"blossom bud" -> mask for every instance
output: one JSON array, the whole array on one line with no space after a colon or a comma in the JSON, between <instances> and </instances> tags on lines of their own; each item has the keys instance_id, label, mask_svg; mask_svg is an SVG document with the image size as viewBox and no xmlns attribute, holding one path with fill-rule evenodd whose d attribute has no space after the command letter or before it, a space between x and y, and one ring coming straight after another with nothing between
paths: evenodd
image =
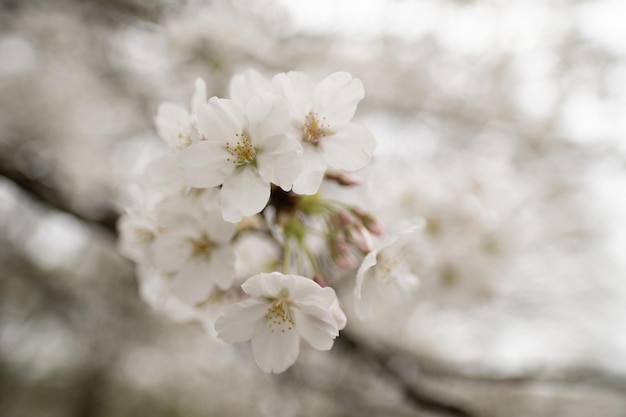
<instances>
[{"instance_id":1,"label":"blossom bud","mask_svg":"<svg viewBox=\"0 0 626 417\"><path fill-rule=\"evenodd\" d=\"M359 208L356 207L351 210L354 215L356 215L368 231L377 236L381 236L384 232L383 226L379 219L375 216Z\"/></svg>"},{"instance_id":2,"label":"blossom bud","mask_svg":"<svg viewBox=\"0 0 626 417\"><path fill-rule=\"evenodd\" d=\"M324 288L329 286L328 282L324 276L320 274L315 274L313 278L314 282L321 286L320 287Z\"/></svg>"},{"instance_id":3,"label":"blossom bud","mask_svg":"<svg viewBox=\"0 0 626 417\"><path fill-rule=\"evenodd\" d=\"M335 181L340 185L349 186L359 185L363 182L360 177L356 175L351 173L333 172L328 172L324 175L327 179Z\"/></svg>"},{"instance_id":4,"label":"blossom bud","mask_svg":"<svg viewBox=\"0 0 626 417\"><path fill-rule=\"evenodd\" d=\"M332 250L333 254L332 255L333 259L339 268L347 270L355 269L358 265L358 261L355 255L350 250L348 246L345 242L334 242Z\"/></svg>"},{"instance_id":5,"label":"blossom bud","mask_svg":"<svg viewBox=\"0 0 626 417\"><path fill-rule=\"evenodd\" d=\"M362 226L351 229L350 234L350 242L360 250L367 253L373 250L373 243L371 235L367 229Z\"/></svg>"},{"instance_id":6,"label":"blossom bud","mask_svg":"<svg viewBox=\"0 0 626 417\"><path fill-rule=\"evenodd\" d=\"M334 220L334 224L340 229L356 224L357 222L353 215L351 214L347 211L342 210L337 213L333 220Z\"/></svg>"}]
</instances>

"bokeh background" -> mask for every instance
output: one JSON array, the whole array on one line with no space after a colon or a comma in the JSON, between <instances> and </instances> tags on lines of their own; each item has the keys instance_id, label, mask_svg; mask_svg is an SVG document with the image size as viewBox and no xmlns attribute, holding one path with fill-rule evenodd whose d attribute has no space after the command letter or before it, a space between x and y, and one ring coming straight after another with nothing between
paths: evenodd
<instances>
[{"instance_id":1,"label":"bokeh background","mask_svg":"<svg viewBox=\"0 0 626 417\"><path fill-rule=\"evenodd\" d=\"M626 24L626 3L620 0L298 0L0 0L0 415L9 417L248 416L626 416ZM427 220L421 243L412 250L421 285L412 308L396 311L390 305L370 320L353 319L330 353L307 352L289 372L279 376L265 376L254 365L245 346L223 346L210 340L199 325L174 323L141 301L133 265L117 253L115 224L128 201L127 187L162 148L152 121L161 100L188 103L196 76L206 79L210 95L225 96L231 75L251 67L268 74L295 69L319 79L341 69L361 79L367 92L356 117L376 134L379 145L374 163L362 174L368 179L360 198L384 218L421 217Z\"/></svg>"}]
</instances>

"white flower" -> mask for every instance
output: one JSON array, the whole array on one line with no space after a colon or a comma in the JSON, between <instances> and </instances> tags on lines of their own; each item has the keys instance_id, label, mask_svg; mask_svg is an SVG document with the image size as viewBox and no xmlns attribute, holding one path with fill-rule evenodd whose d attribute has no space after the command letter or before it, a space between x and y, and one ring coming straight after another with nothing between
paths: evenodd
<instances>
[{"instance_id":1,"label":"white flower","mask_svg":"<svg viewBox=\"0 0 626 417\"><path fill-rule=\"evenodd\" d=\"M225 220L238 223L243 217L258 213L265 207L270 195L271 183L275 184L287 191L291 189L293 182L300 172L302 151L301 145L284 134L288 124L288 110L285 102L268 93L250 99L245 108L235 101L227 99L211 98L207 104L200 107L198 113L198 128L206 139L196 143L180 152L178 160L186 174L187 183L194 187L212 187L222 185L220 192L223 216Z\"/></svg>"},{"instance_id":2,"label":"white flower","mask_svg":"<svg viewBox=\"0 0 626 417\"><path fill-rule=\"evenodd\" d=\"M353 171L362 168L370 162L376 146L375 139L370 131L361 125L350 122L356 110L357 104L364 96L364 89L361 81L344 72L333 73L316 85L308 76L300 72L290 72L276 75L271 81L276 93L286 99L290 106L292 123L290 135L301 141L303 145L303 163L302 172L294 184L293 190L300 194L314 194L318 190L327 167L344 170Z\"/></svg>"},{"instance_id":3,"label":"white flower","mask_svg":"<svg viewBox=\"0 0 626 417\"><path fill-rule=\"evenodd\" d=\"M146 255L151 244L155 238L158 232L158 227L153 212L138 205L137 206L127 209L125 213L121 216L117 224L119 235L118 250L126 257L138 263L145 262Z\"/></svg>"},{"instance_id":4,"label":"white flower","mask_svg":"<svg viewBox=\"0 0 626 417\"><path fill-rule=\"evenodd\" d=\"M199 106L207 102L206 83L199 77L195 82L195 91L192 98L190 111L177 104L169 102L165 102L160 105L155 116L155 122L159 135L170 148L177 150L186 147L200 139L201 135L198 131L196 124L196 113Z\"/></svg>"},{"instance_id":5,"label":"white flower","mask_svg":"<svg viewBox=\"0 0 626 417\"><path fill-rule=\"evenodd\" d=\"M314 348L320 350L328 350L332 347L334 339L345 323L345 316L338 307L337 298L333 289L329 287L323 288L312 280L305 277L294 275L284 275L278 272L258 274L248 279L242 286L243 291L251 297L247 300L227 307L214 326L219 338L228 343L251 341L253 356L257 364L264 372L281 373L295 362L299 354L301 337Z\"/></svg>"},{"instance_id":6,"label":"white flower","mask_svg":"<svg viewBox=\"0 0 626 417\"><path fill-rule=\"evenodd\" d=\"M389 237L365 256L357 272L354 295L357 301L357 311L363 315L367 315L370 311L373 304L380 303L383 299L385 304L405 300L419 286L419 279L413 272L409 263L403 255L403 249L410 243L409 236L419 228L413 225L402 232Z\"/></svg>"},{"instance_id":7,"label":"white flower","mask_svg":"<svg viewBox=\"0 0 626 417\"><path fill-rule=\"evenodd\" d=\"M225 221L221 218L219 207L216 203L218 198L216 190L206 190L200 195L194 194L184 197L166 199L157 208L157 221L165 230L156 237L151 247L153 263L158 270L175 275L171 290L182 300L190 304L194 304L204 300L216 286L224 290L229 288L233 283L235 270L235 256L233 247L229 242L235 232L236 225Z\"/></svg>"},{"instance_id":8,"label":"white flower","mask_svg":"<svg viewBox=\"0 0 626 417\"><path fill-rule=\"evenodd\" d=\"M232 77L229 87L230 98L238 103L242 106L246 106L249 100L254 97L267 92L272 92L273 88L269 80L257 71L253 69L249 69Z\"/></svg>"}]
</instances>

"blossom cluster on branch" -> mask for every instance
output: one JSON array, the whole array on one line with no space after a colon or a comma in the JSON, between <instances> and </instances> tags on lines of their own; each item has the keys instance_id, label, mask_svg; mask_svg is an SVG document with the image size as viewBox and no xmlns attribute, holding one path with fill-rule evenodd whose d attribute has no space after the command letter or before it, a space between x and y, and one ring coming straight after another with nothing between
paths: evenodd
<instances>
[{"instance_id":1,"label":"blossom cluster on branch","mask_svg":"<svg viewBox=\"0 0 626 417\"><path fill-rule=\"evenodd\" d=\"M154 120L159 134L171 151L151 161L134 189L135 202L120 219L120 251L137 263L141 292L146 301L178 320L196 319L208 309L214 312L207 328L226 343L250 342L255 363L265 372L281 373L296 361L303 339L309 347L328 351L347 320L335 288L349 279L356 305L390 287L404 293L414 290L418 280L400 253L408 235L417 230L414 225L396 235L386 235L378 218L363 208L327 198L321 190L326 182L349 188L360 183L354 172L370 164L377 143L369 129L351 121L365 92L361 81L344 72L332 73L317 84L302 72L280 73L269 79L252 69L231 78L230 98L207 97L206 86L202 79L197 79L190 109L171 103L162 103Z\"/></svg>"}]
</instances>

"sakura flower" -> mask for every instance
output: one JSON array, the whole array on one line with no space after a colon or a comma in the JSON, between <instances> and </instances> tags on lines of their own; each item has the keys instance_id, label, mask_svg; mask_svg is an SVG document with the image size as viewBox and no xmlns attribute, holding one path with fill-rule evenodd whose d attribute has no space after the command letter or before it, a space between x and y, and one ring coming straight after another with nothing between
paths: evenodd
<instances>
[{"instance_id":1,"label":"sakura flower","mask_svg":"<svg viewBox=\"0 0 626 417\"><path fill-rule=\"evenodd\" d=\"M207 101L206 84L201 78L197 78L195 82L195 91L192 97L191 104L191 111L177 104L169 102L162 103L159 107L155 118L155 122L159 135L170 148L177 150L189 146L190 144L200 140L201 136L196 125L196 113L199 106Z\"/></svg>"},{"instance_id":2,"label":"sakura flower","mask_svg":"<svg viewBox=\"0 0 626 417\"><path fill-rule=\"evenodd\" d=\"M236 225L224 221L221 217L219 207L215 202L218 198L215 190L207 190L199 195L193 194L183 198L171 198L164 201L159 205L157 219L164 231L157 236L152 245L152 259L155 266L160 271L172 274L174 278L171 290L182 300L190 304L195 304L205 299L216 286L224 290L229 288L233 282L235 270L235 253L229 242L235 232Z\"/></svg>"},{"instance_id":3,"label":"sakura flower","mask_svg":"<svg viewBox=\"0 0 626 417\"><path fill-rule=\"evenodd\" d=\"M229 86L230 98L243 106L245 106L251 98L267 92L272 92L272 87L271 82L260 73L253 69L249 69L241 73L233 76Z\"/></svg>"},{"instance_id":4,"label":"sakura flower","mask_svg":"<svg viewBox=\"0 0 626 417\"><path fill-rule=\"evenodd\" d=\"M207 187L222 186L220 192L223 216L226 221L238 222L245 216L256 214L264 208L269 198L272 182L286 191L291 189L293 182L299 174L301 166L302 147L298 141L291 139L284 134L288 124L288 111L286 103L267 93L250 99L245 108L235 101L227 99L211 98L207 104L199 107L198 114L198 128L206 139L191 145L180 153L178 159L185 173L188 185L195 187Z\"/></svg>"},{"instance_id":5,"label":"sakura flower","mask_svg":"<svg viewBox=\"0 0 626 417\"><path fill-rule=\"evenodd\" d=\"M293 190L300 194L314 194L318 190L327 167L343 170L352 171L362 168L370 162L376 146L375 139L370 131L361 125L350 122L356 110L358 102L364 97L364 89L361 81L344 72L333 73L316 85L308 76L300 72L290 72L276 75L272 81L275 93L285 98L290 105L291 123L290 135L303 143L303 163L302 172L294 184Z\"/></svg>"},{"instance_id":6,"label":"sakura flower","mask_svg":"<svg viewBox=\"0 0 626 417\"><path fill-rule=\"evenodd\" d=\"M215 327L219 338L228 343L242 342L251 340L252 352L256 363L265 372L281 373L295 362L299 354L301 337L314 348L320 350L329 350L338 332L345 324L345 315L340 310L334 290L330 287L322 288L312 280L302 276L288 275L274 272L255 275L242 284L242 290L251 297L242 302L228 306L216 322Z\"/></svg>"},{"instance_id":7,"label":"sakura flower","mask_svg":"<svg viewBox=\"0 0 626 417\"><path fill-rule=\"evenodd\" d=\"M367 316L374 301L385 299L389 302L396 302L407 298L419 285L419 278L414 274L408 261L403 255L404 248L410 244L410 237L417 229L416 225L407 229L400 233L392 235L383 241L380 245L365 256L357 272L356 281L355 294L357 311L362 315Z\"/></svg>"},{"instance_id":8,"label":"sakura flower","mask_svg":"<svg viewBox=\"0 0 626 417\"><path fill-rule=\"evenodd\" d=\"M157 234L158 230L158 226L152 212L149 209L139 206L128 208L120 218L117 225L119 236L118 249L124 256L136 262L144 262L150 246Z\"/></svg>"}]
</instances>

